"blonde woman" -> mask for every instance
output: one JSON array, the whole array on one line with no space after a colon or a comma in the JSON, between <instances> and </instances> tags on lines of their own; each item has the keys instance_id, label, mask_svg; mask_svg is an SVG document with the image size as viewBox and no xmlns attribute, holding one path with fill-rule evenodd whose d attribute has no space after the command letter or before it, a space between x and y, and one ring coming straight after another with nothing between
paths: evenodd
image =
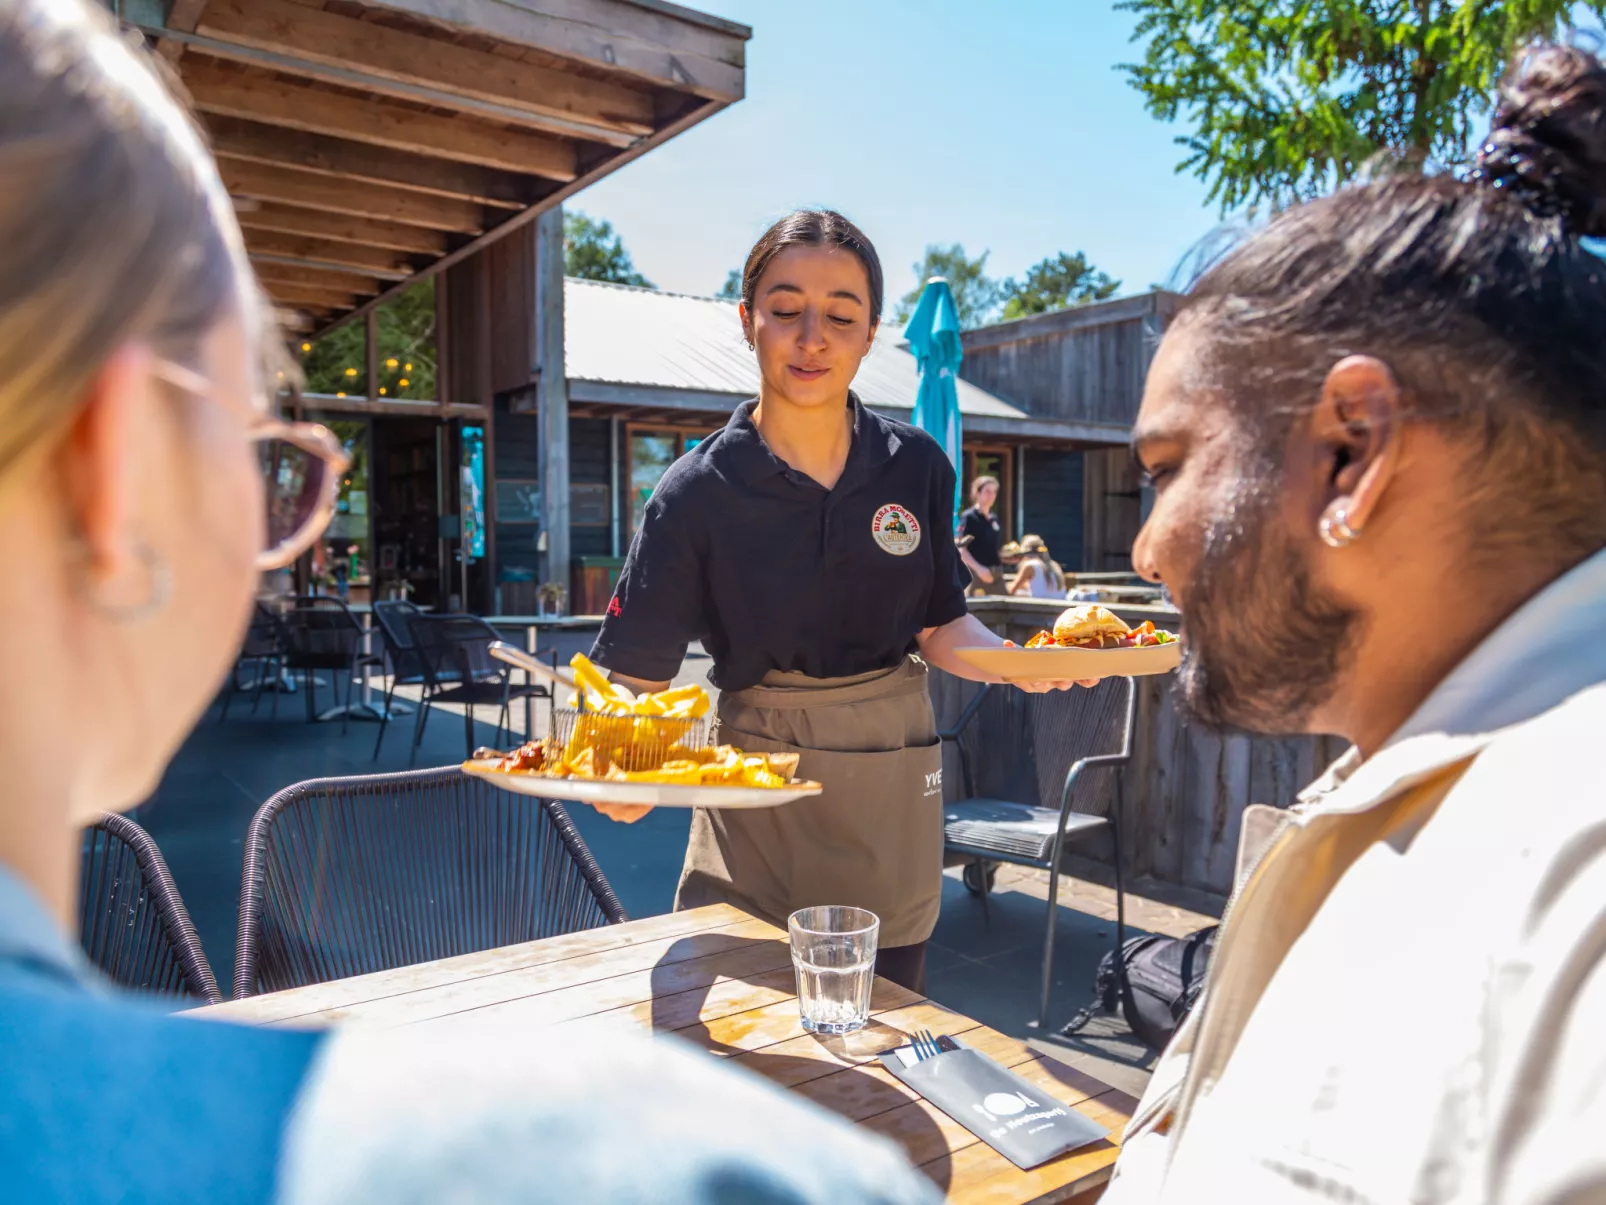
<instances>
[{"instance_id":1,"label":"blonde woman","mask_svg":"<svg viewBox=\"0 0 1606 1205\"><path fill-rule=\"evenodd\" d=\"M1009 594L1048 599L1065 599L1067 587L1067 578L1060 566L1053 561L1042 538L1034 534L1028 534L1019 542L1022 556L1019 571L1009 589Z\"/></svg>"},{"instance_id":2,"label":"blonde woman","mask_svg":"<svg viewBox=\"0 0 1606 1205\"><path fill-rule=\"evenodd\" d=\"M414 1038L267 1031L167 1017L98 983L71 941L80 825L145 798L230 665L249 616L257 571L289 562L315 541L330 513L341 452L326 431L277 423L263 403L261 306L227 198L197 132L144 57L84 0L9 0L0 6L0 548L0 770L0 1195L8 1202L142 1202L653 1201L675 1205L730 1200L929 1202L937 1195L894 1151L711 1061L652 1044L535 1043L528 1034L465 1028ZM281 454L267 499L258 457L265 445Z\"/></svg>"}]
</instances>

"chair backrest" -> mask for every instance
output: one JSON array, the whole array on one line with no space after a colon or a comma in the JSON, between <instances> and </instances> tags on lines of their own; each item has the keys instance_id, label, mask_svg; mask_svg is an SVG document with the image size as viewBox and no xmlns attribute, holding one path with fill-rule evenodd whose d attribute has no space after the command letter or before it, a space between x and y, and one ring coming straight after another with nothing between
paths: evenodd
<instances>
[{"instance_id":1,"label":"chair backrest","mask_svg":"<svg viewBox=\"0 0 1606 1205\"><path fill-rule=\"evenodd\" d=\"M420 615L412 622L412 631L417 641L426 680L449 681L495 682L506 678L509 666L490 655L490 646L501 640L501 635L483 619L471 615L450 614L446 615Z\"/></svg>"},{"instance_id":2,"label":"chair backrest","mask_svg":"<svg viewBox=\"0 0 1606 1205\"><path fill-rule=\"evenodd\" d=\"M235 990L241 996L356 975L617 923L626 915L561 803L502 791L454 768L315 780L287 787L261 807L249 828L245 846Z\"/></svg>"},{"instance_id":3,"label":"chair backrest","mask_svg":"<svg viewBox=\"0 0 1606 1205\"><path fill-rule=\"evenodd\" d=\"M415 604L400 600L383 600L373 603L373 618L379 630L394 673L402 677L422 676L421 657L413 627L414 621L425 616Z\"/></svg>"},{"instance_id":4,"label":"chair backrest","mask_svg":"<svg viewBox=\"0 0 1606 1205\"><path fill-rule=\"evenodd\" d=\"M263 604L259 602L255 604L253 616L239 654L241 658L263 658L277 656L282 650L280 620Z\"/></svg>"},{"instance_id":5,"label":"chair backrest","mask_svg":"<svg viewBox=\"0 0 1606 1205\"><path fill-rule=\"evenodd\" d=\"M363 641L364 633L361 624L344 603L337 599L319 596L299 596L281 622L286 648L292 661L299 658L321 658L350 659Z\"/></svg>"},{"instance_id":6,"label":"chair backrest","mask_svg":"<svg viewBox=\"0 0 1606 1205\"><path fill-rule=\"evenodd\" d=\"M217 1002L222 998L194 928L155 843L139 825L120 814L107 814L85 830L80 871L80 941L89 959L114 981L128 988Z\"/></svg>"},{"instance_id":7,"label":"chair backrest","mask_svg":"<svg viewBox=\"0 0 1606 1205\"><path fill-rule=\"evenodd\" d=\"M967 783L961 783L961 795L1002 799L1058 810L1064 781L1071 766L1083 757L1122 753L1135 694L1131 678L1108 678L1095 686L1035 695L1007 687L990 687L977 712L957 737ZM1072 790L1072 811L1106 816L1113 796L1113 775L1084 773Z\"/></svg>"}]
</instances>

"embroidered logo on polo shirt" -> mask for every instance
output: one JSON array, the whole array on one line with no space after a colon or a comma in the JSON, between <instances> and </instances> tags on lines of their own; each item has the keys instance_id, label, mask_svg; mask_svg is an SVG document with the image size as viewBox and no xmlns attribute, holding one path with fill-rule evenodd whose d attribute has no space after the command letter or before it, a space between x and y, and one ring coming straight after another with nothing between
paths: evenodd
<instances>
[{"instance_id":1,"label":"embroidered logo on polo shirt","mask_svg":"<svg viewBox=\"0 0 1606 1205\"><path fill-rule=\"evenodd\" d=\"M918 548L921 538L921 527L911 512L897 504L888 504L878 509L872 521L872 535L876 542L884 551L897 556L909 555Z\"/></svg>"}]
</instances>

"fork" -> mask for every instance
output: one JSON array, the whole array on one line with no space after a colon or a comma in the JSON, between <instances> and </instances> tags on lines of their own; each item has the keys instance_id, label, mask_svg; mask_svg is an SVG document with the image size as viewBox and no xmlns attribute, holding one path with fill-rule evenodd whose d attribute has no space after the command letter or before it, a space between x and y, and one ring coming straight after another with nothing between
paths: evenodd
<instances>
[{"instance_id":1,"label":"fork","mask_svg":"<svg viewBox=\"0 0 1606 1205\"><path fill-rule=\"evenodd\" d=\"M912 1033L912 1048L918 1061L924 1061L937 1055L941 1051L937 1041L928 1029L920 1029Z\"/></svg>"}]
</instances>

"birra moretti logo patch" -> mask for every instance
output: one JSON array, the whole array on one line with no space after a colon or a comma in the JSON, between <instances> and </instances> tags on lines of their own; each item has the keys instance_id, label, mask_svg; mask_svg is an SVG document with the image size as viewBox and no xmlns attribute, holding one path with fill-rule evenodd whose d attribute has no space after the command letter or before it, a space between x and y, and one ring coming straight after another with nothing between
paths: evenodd
<instances>
[{"instance_id":1,"label":"birra moretti logo patch","mask_svg":"<svg viewBox=\"0 0 1606 1205\"><path fill-rule=\"evenodd\" d=\"M921 527L911 512L898 504L887 504L877 509L872 524L872 535L876 542L884 551L897 556L909 555L918 548L921 538Z\"/></svg>"}]
</instances>

